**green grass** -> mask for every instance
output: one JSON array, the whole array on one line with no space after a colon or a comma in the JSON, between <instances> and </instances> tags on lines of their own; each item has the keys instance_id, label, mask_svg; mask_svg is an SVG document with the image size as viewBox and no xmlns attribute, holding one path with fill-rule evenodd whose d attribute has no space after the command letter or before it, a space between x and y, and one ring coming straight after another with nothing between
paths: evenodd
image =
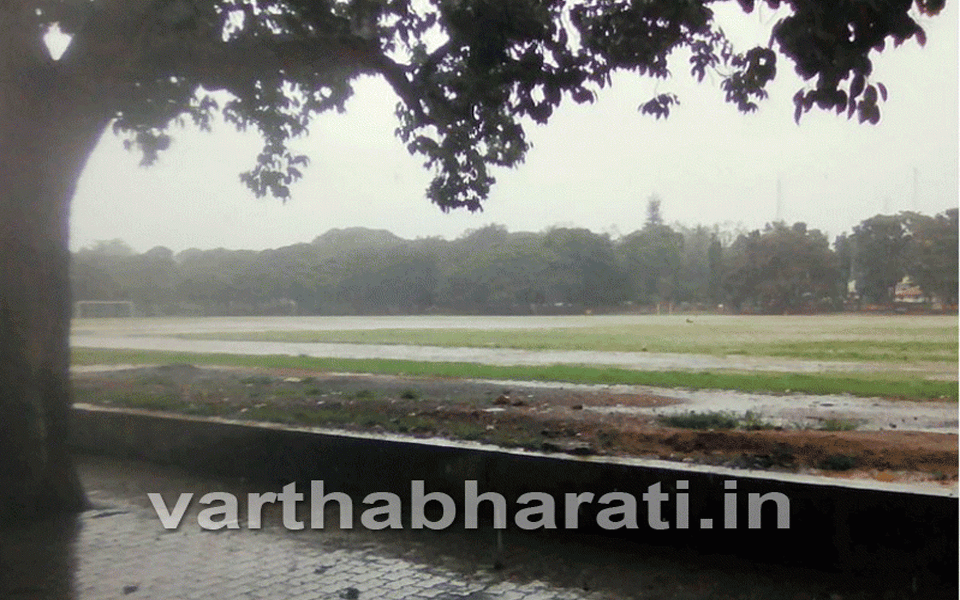
<instances>
[{"instance_id":1,"label":"green grass","mask_svg":"<svg viewBox=\"0 0 960 600\"><path fill-rule=\"evenodd\" d=\"M818 468L825 470L844 471L852 469L856 466L857 462L855 457L847 455L829 455L817 464Z\"/></svg>"},{"instance_id":2,"label":"green grass","mask_svg":"<svg viewBox=\"0 0 960 600\"><path fill-rule=\"evenodd\" d=\"M420 398L420 394L416 389L408 388L403 390L399 394L400 398L410 400L415 400Z\"/></svg>"},{"instance_id":3,"label":"green grass","mask_svg":"<svg viewBox=\"0 0 960 600\"><path fill-rule=\"evenodd\" d=\"M179 394L171 393L161 393L153 394L145 391L127 392L116 394L106 394L98 390L74 390L74 400L78 402L85 402L93 404L105 404L117 407L159 411L168 411L197 416L219 416L223 414L223 409L214 405L201 402L195 403L183 399ZM103 402L104 396L109 396L109 402Z\"/></svg>"},{"instance_id":4,"label":"green grass","mask_svg":"<svg viewBox=\"0 0 960 600\"><path fill-rule=\"evenodd\" d=\"M519 446L528 447L526 437L509 434L489 434L480 423L444 423L434 417L418 415L404 415L392 416L362 403L351 406L334 403L330 405L310 407L277 405L264 403L240 405L217 403L191 402L179 394L146 390L130 391L80 387L74 389L74 399L79 402L122 408L130 408L198 416L220 417L258 422L269 422L290 425L329 427L360 426L367 429L381 429L389 432L440 435L465 440L492 440L503 445L512 447Z\"/></svg>"},{"instance_id":5,"label":"green grass","mask_svg":"<svg viewBox=\"0 0 960 600\"><path fill-rule=\"evenodd\" d=\"M722 429L742 429L752 431L756 430L771 429L775 427L773 424L762 420L757 413L748 410L743 416L727 411L714 411L698 412L692 411L686 413L663 416L658 420L664 425L671 427L701 430Z\"/></svg>"},{"instance_id":6,"label":"green grass","mask_svg":"<svg viewBox=\"0 0 960 600\"><path fill-rule=\"evenodd\" d=\"M444 363L397 360L317 358L275 355L269 356L74 348L72 352L73 365L110 364L172 364L181 363L259 368L285 368L308 369L326 372L351 372L426 377L569 382L574 383L644 385L675 388L716 389L729 389L747 392L798 392L818 395L848 393L856 396L916 399L947 399L956 401L958 397L958 383L906 377L895 372L868 374L728 373L669 371L637 371L619 368L567 365L531 366L501 366L466 363Z\"/></svg>"},{"instance_id":7,"label":"green grass","mask_svg":"<svg viewBox=\"0 0 960 600\"><path fill-rule=\"evenodd\" d=\"M739 423L738 417L730 413L721 411L713 411L711 412L691 412L680 414L664 416L659 419L662 424L671 427L700 430L721 429L733 429L738 427Z\"/></svg>"},{"instance_id":8,"label":"green grass","mask_svg":"<svg viewBox=\"0 0 960 600\"><path fill-rule=\"evenodd\" d=\"M841 432L846 431L853 431L859 428L859 423L850 419L826 419L816 428L823 431Z\"/></svg>"},{"instance_id":9,"label":"green grass","mask_svg":"<svg viewBox=\"0 0 960 600\"><path fill-rule=\"evenodd\" d=\"M957 330L950 327L934 327L902 332L891 330L887 338L872 331L856 333L847 331L821 332L785 331L779 334L775 328L759 329L707 320L701 325L695 317L694 323L679 323L675 325L638 325L497 330L457 329L385 329L363 330L228 332L193 334L175 334L177 338L300 343L342 343L422 345L450 347L505 348L529 350L570 350L684 353L838 361L925 362L958 362Z\"/></svg>"},{"instance_id":10,"label":"green grass","mask_svg":"<svg viewBox=\"0 0 960 600\"><path fill-rule=\"evenodd\" d=\"M740 419L739 426L740 428L751 431L756 430L774 429L776 425L768 421L763 420L760 414L752 411L747 411L744 416Z\"/></svg>"}]
</instances>

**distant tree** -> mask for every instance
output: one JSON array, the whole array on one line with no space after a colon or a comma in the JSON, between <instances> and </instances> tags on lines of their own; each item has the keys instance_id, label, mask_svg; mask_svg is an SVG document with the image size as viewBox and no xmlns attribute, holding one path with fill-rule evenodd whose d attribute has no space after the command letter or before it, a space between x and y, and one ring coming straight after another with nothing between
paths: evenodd
<instances>
[{"instance_id":1,"label":"distant tree","mask_svg":"<svg viewBox=\"0 0 960 600\"><path fill-rule=\"evenodd\" d=\"M135 256L123 261L119 276L119 283L123 287L126 297L132 301L140 314L155 316L167 313L174 302L174 291L178 276L178 267L173 259L173 251L164 247L155 247L140 255Z\"/></svg>"},{"instance_id":2,"label":"distant tree","mask_svg":"<svg viewBox=\"0 0 960 600\"><path fill-rule=\"evenodd\" d=\"M75 257L70 266L70 274L72 298L76 301L87 300L117 300L123 298L120 286L106 268L97 261L88 257Z\"/></svg>"},{"instance_id":3,"label":"distant tree","mask_svg":"<svg viewBox=\"0 0 960 600\"><path fill-rule=\"evenodd\" d=\"M837 256L838 265L844 284L846 284L854 279L855 275L853 271L854 266L853 261L853 245L849 235L844 233L836 237L834 243L834 250Z\"/></svg>"},{"instance_id":4,"label":"distant tree","mask_svg":"<svg viewBox=\"0 0 960 600\"><path fill-rule=\"evenodd\" d=\"M260 295L255 283L250 280L254 275L258 253L250 250L236 251L220 248L203 251L195 249L185 250L176 256L179 267L179 279L175 287L177 294L188 303L197 305L205 315L216 315L237 314L239 304L252 302Z\"/></svg>"},{"instance_id":5,"label":"distant tree","mask_svg":"<svg viewBox=\"0 0 960 600\"><path fill-rule=\"evenodd\" d=\"M338 299L349 308L353 314L389 314L418 312L434 304L437 291L438 276L437 257L405 245L382 251L361 251L352 256L345 265L344 275L337 287Z\"/></svg>"},{"instance_id":6,"label":"distant tree","mask_svg":"<svg viewBox=\"0 0 960 600\"><path fill-rule=\"evenodd\" d=\"M716 231L701 225L693 228L677 227L683 238L680 266L677 285L677 300L700 303L716 303L719 297L717 293L719 288L715 283L714 269L719 263L719 255L713 256L713 252L719 252L719 242ZM717 248L712 248L716 240Z\"/></svg>"},{"instance_id":7,"label":"distant tree","mask_svg":"<svg viewBox=\"0 0 960 600\"><path fill-rule=\"evenodd\" d=\"M781 223L768 224L762 233L758 230L739 237L730 249L724 284L728 292L731 303L737 310L748 304L760 312L777 314L819 308L833 308L840 297L841 281L835 254L831 251L827 237L817 230L808 230L803 222L791 226Z\"/></svg>"},{"instance_id":8,"label":"distant tree","mask_svg":"<svg viewBox=\"0 0 960 600\"><path fill-rule=\"evenodd\" d=\"M315 238L312 242L316 254L323 258L340 255L349 254L356 251L367 251L375 249L389 249L400 245L405 241L388 230L372 229L361 227L352 227L341 229L332 229Z\"/></svg>"},{"instance_id":9,"label":"distant tree","mask_svg":"<svg viewBox=\"0 0 960 600\"><path fill-rule=\"evenodd\" d=\"M661 199L655 194L648 199L647 210L647 215L645 223L646 227L655 227L663 224L663 221L661 213Z\"/></svg>"},{"instance_id":10,"label":"distant tree","mask_svg":"<svg viewBox=\"0 0 960 600\"><path fill-rule=\"evenodd\" d=\"M490 224L480 228L467 231L462 237L457 245L462 251L468 253L482 252L492 248L501 246L506 243L510 235L506 227L501 224Z\"/></svg>"},{"instance_id":11,"label":"distant tree","mask_svg":"<svg viewBox=\"0 0 960 600\"><path fill-rule=\"evenodd\" d=\"M591 308L619 303L626 297L625 279L615 257L612 241L607 237L582 228L554 228L547 231L543 240L543 247L548 265L546 274L547 300Z\"/></svg>"},{"instance_id":12,"label":"distant tree","mask_svg":"<svg viewBox=\"0 0 960 600\"><path fill-rule=\"evenodd\" d=\"M709 293L710 300L714 303L719 303L722 298L722 285L724 269L723 264L723 248L718 234L714 231L708 251L708 262L710 274Z\"/></svg>"},{"instance_id":13,"label":"distant tree","mask_svg":"<svg viewBox=\"0 0 960 600\"><path fill-rule=\"evenodd\" d=\"M849 240L851 245L853 278L856 282L857 291L866 301L876 303L889 303L893 301L895 286L905 275L905 251L908 241L908 236L903 217L896 215L878 215L863 221L854 227Z\"/></svg>"},{"instance_id":14,"label":"distant tree","mask_svg":"<svg viewBox=\"0 0 960 600\"><path fill-rule=\"evenodd\" d=\"M933 217L912 213L902 214L909 237L904 250L904 269L914 281L927 295L935 296L945 303L955 305L957 301L958 283L958 211L955 207Z\"/></svg>"},{"instance_id":15,"label":"distant tree","mask_svg":"<svg viewBox=\"0 0 960 600\"><path fill-rule=\"evenodd\" d=\"M122 239L95 241L77 252L71 264L70 277L72 298L76 300L130 300L129 290L125 283L125 274L129 269L129 265L137 256L134 250Z\"/></svg>"},{"instance_id":16,"label":"distant tree","mask_svg":"<svg viewBox=\"0 0 960 600\"><path fill-rule=\"evenodd\" d=\"M231 125L260 132L265 144L252 169L240 177L257 194L285 198L308 158L289 151L289 140L306 132L317 113L344 108L356 76L382 75L400 98L398 135L434 173L426 196L441 207L479 209L494 181L490 168L519 165L528 150L525 122L546 123L565 96L576 102L590 102L617 70L666 78L671 53L689 51L692 72L699 80L716 71L726 99L745 111L754 110L776 72L778 51L810 85L794 97L796 118L814 106L857 114L860 121L878 122L885 88L870 80L872 50L924 35L910 9L930 14L942 9L943 0L892 0L788 3L788 13L774 26L769 44L737 53L726 39L708 2L599 0L580 4L548 0L263 0L19 0L0 4L0 221L0 381L2 387L0 456L17 458L0 462L0 521L80 506L83 498L65 445L69 417L68 336L70 310L67 239L69 204L87 159L107 128L123 135L149 165L170 143L169 126L186 120L206 129L218 113ZM72 38L62 57L51 57L42 38L53 26ZM642 104L641 112L665 117L678 98L666 92ZM754 0L739 0L744 11L752 11Z\"/></svg>"},{"instance_id":17,"label":"distant tree","mask_svg":"<svg viewBox=\"0 0 960 600\"><path fill-rule=\"evenodd\" d=\"M642 303L650 303L677 299L683 256L684 239L682 234L673 230L670 226L649 219L644 228L627 235L618 242L618 252L622 266L630 280L634 299Z\"/></svg>"},{"instance_id":18,"label":"distant tree","mask_svg":"<svg viewBox=\"0 0 960 600\"><path fill-rule=\"evenodd\" d=\"M454 310L473 312L526 313L546 302L549 283L549 254L543 247L543 235L531 233L509 233L499 228L487 231L492 236L483 238L484 242L481 246L475 232L455 242L445 254L444 280L441 284L441 303Z\"/></svg>"},{"instance_id":19,"label":"distant tree","mask_svg":"<svg viewBox=\"0 0 960 600\"><path fill-rule=\"evenodd\" d=\"M468 312L488 312L493 304L500 304L510 293L508 284L502 280L504 268L501 263L509 245L510 235L505 226L498 224L492 224L466 232L442 252L440 260L440 277L439 292L440 300L444 305ZM499 301L494 299L500 295Z\"/></svg>"},{"instance_id":20,"label":"distant tree","mask_svg":"<svg viewBox=\"0 0 960 600\"><path fill-rule=\"evenodd\" d=\"M103 240L94 242L89 246L81 250L81 253L93 256L106 257L131 257L136 253L123 239L114 239L112 240Z\"/></svg>"}]
</instances>

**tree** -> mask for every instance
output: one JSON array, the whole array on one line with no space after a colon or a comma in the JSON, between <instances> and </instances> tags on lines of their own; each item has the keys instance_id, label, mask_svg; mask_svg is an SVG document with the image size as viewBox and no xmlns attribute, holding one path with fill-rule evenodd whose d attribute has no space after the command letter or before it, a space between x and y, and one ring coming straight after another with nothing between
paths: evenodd
<instances>
[{"instance_id":1,"label":"tree","mask_svg":"<svg viewBox=\"0 0 960 600\"><path fill-rule=\"evenodd\" d=\"M958 211L955 207L933 217L908 212L902 215L910 235L905 247L903 260L905 270L927 295L938 297L944 304L953 305L957 304L958 276Z\"/></svg>"},{"instance_id":2,"label":"tree","mask_svg":"<svg viewBox=\"0 0 960 600\"><path fill-rule=\"evenodd\" d=\"M898 215L876 215L855 226L849 240L852 245L852 261L854 265L851 269L858 293L870 303L893 303L895 286L906 275L904 253L909 237L902 217Z\"/></svg>"},{"instance_id":3,"label":"tree","mask_svg":"<svg viewBox=\"0 0 960 600\"><path fill-rule=\"evenodd\" d=\"M653 195L648 199L647 212L647 217L645 225L648 227L663 225L663 221L660 209L662 201L657 195Z\"/></svg>"},{"instance_id":4,"label":"tree","mask_svg":"<svg viewBox=\"0 0 960 600\"><path fill-rule=\"evenodd\" d=\"M551 267L548 254L544 247L544 235L524 232L509 233L503 225L490 225L470 232L450 244L439 253L442 261L438 299L440 305L459 311L514 314L532 311L547 301L548 275Z\"/></svg>"},{"instance_id":5,"label":"tree","mask_svg":"<svg viewBox=\"0 0 960 600\"><path fill-rule=\"evenodd\" d=\"M831 250L826 236L817 230L808 230L804 223L797 223L789 227L783 223L768 224L762 233L758 230L739 237L730 250L725 284L732 304L737 310L748 304L760 312L777 314L827 308L833 308L840 295L841 279L836 256Z\"/></svg>"},{"instance_id":6,"label":"tree","mask_svg":"<svg viewBox=\"0 0 960 600\"><path fill-rule=\"evenodd\" d=\"M152 316L166 314L169 305L173 300L173 294L176 278L175 273L177 267L173 259L173 253L170 249L157 246L144 253L126 261L119 283L129 291L129 298L137 308L138 314Z\"/></svg>"},{"instance_id":7,"label":"tree","mask_svg":"<svg viewBox=\"0 0 960 600\"><path fill-rule=\"evenodd\" d=\"M626 294L623 274L616 260L612 242L607 235L600 235L583 228L554 228L546 232L543 241L543 249L547 264L545 278L547 302L557 302L592 309L602 305L616 304L624 299Z\"/></svg>"},{"instance_id":8,"label":"tree","mask_svg":"<svg viewBox=\"0 0 960 600\"><path fill-rule=\"evenodd\" d=\"M338 298L355 314L414 313L433 304L437 285L437 261L435 256L411 246L397 246L386 250L360 250L344 259L345 272L337 287Z\"/></svg>"},{"instance_id":9,"label":"tree","mask_svg":"<svg viewBox=\"0 0 960 600\"><path fill-rule=\"evenodd\" d=\"M769 46L738 52L726 41L707 2L600 0L582 3L547 0L153 0L10 0L0 5L0 305L0 418L5 424L0 442L0 465L0 521L81 506L83 498L67 454L69 286L67 240L69 204L86 161L101 135L110 127L150 163L169 145L168 127L186 120L206 129L216 114L238 127L257 130L265 142L255 165L240 177L257 194L285 198L308 158L289 152L286 142L305 132L316 113L345 107L354 77L373 73L384 77L398 94L399 135L435 174L426 195L442 208L479 209L494 180L488 168L518 165L528 149L523 122L545 123L564 97L588 103L616 70L663 78L669 75L667 57L677 49L689 50L692 73L701 80L710 69L719 72L726 99L745 111L754 110L776 72L777 51L794 63L797 73L814 84L795 96L796 118L814 106L857 114L861 121L877 122L884 86L869 81L872 50L913 38L923 42L923 32L910 11L932 14L942 9L943 0L861 0L834 3L788 1L791 13L774 26ZM54 26L72 39L62 56L52 58L41 37ZM677 97L663 93L640 106L643 113L666 116ZM746 12L753 9L754 0L737 0Z\"/></svg>"},{"instance_id":10,"label":"tree","mask_svg":"<svg viewBox=\"0 0 960 600\"><path fill-rule=\"evenodd\" d=\"M680 273L678 280L678 300L690 302L716 304L719 300L719 287L717 266L720 261L720 244L715 230L699 224L696 228L680 228L680 232L683 237Z\"/></svg>"},{"instance_id":11,"label":"tree","mask_svg":"<svg viewBox=\"0 0 960 600\"><path fill-rule=\"evenodd\" d=\"M128 299L119 280L122 270L121 264L134 256L134 251L122 240L116 239L108 241L99 241L79 251L73 258L70 265L72 298L76 300L119 300Z\"/></svg>"},{"instance_id":12,"label":"tree","mask_svg":"<svg viewBox=\"0 0 960 600\"><path fill-rule=\"evenodd\" d=\"M684 243L684 236L663 223L660 211L661 199L654 194L648 201L647 210L647 219L643 228L624 237L619 244L620 260L630 277L635 297L638 301L646 303L677 299Z\"/></svg>"}]
</instances>

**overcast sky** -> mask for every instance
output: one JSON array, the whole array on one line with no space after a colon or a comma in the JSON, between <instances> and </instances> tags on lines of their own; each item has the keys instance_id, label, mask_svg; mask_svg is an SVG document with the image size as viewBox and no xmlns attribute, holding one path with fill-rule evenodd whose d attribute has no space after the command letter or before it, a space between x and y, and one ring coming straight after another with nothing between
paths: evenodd
<instances>
[{"instance_id":1,"label":"overcast sky","mask_svg":"<svg viewBox=\"0 0 960 600\"><path fill-rule=\"evenodd\" d=\"M879 126L861 125L843 115L813 111L795 125L791 97L802 84L784 59L769 98L754 115L742 115L723 101L717 81L693 82L683 61L675 63L673 80L655 81L622 74L592 105L563 104L546 127L531 126L527 132L534 146L518 169L497 171L497 182L483 213L441 212L423 196L431 176L393 135L395 96L386 84L374 78L361 79L345 114L323 114L297 147L313 160L287 204L271 198L257 199L239 183L238 174L253 165L260 141L221 124L210 134L176 130L174 143L153 168L139 168L137 156L124 150L119 139L107 132L89 161L73 203L71 248L78 249L98 240L121 238L139 252L160 245L179 251L188 248L262 249L309 241L329 229L359 226L387 229L405 238L429 236L457 237L467 230L498 222L512 231L539 231L554 225L586 227L594 231L623 235L643 226L647 198L659 195L665 220L689 225L738 224L751 230L777 218L777 181L782 189L782 218L789 222L804 221L833 237L873 214L913 210L933 214L958 205L958 3L950 1L942 15L924 22L929 43L922 48L914 41L876 57L873 81L885 82L890 94ZM742 45L764 41L776 15L763 10L724 21L728 34ZM666 121L639 114L636 106L660 92L677 92L681 103Z\"/></svg>"}]
</instances>

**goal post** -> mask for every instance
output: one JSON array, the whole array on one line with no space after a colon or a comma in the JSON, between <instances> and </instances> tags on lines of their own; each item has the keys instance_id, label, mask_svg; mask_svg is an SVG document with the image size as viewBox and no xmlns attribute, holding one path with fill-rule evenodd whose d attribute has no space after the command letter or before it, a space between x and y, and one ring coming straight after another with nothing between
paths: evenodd
<instances>
[{"instance_id":1,"label":"goal post","mask_svg":"<svg viewBox=\"0 0 960 600\"><path fill-rule=\"evenodd\" d=\"M132 301L100 301L85 300L74 302L74 318L101 318L134 317L134 305Z\"/></svg>"}]
</instances>

